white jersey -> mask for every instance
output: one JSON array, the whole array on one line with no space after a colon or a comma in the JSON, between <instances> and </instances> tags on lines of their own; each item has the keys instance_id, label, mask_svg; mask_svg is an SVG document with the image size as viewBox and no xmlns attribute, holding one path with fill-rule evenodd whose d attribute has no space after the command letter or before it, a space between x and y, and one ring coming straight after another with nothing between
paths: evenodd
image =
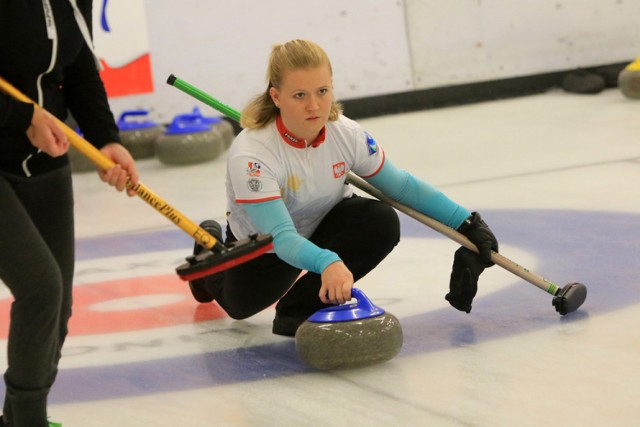
<instances>
[{"instance_id":1,"label":"white jersey","mask_svg":"<svg viewBox=\"0 0 640 427\"><path fill-rule=\"evenodd\" d=\"M320 136L311 146L297 139L285 129L282 121L278 119L262 129L245 129L237 136L228 153L226 180L228 219L231 230L239 240L257 231L242 207L242 203L255 203L282 198L299 234L306 238L310 237L326 214L341 200L352 195L352 188L345 184L348 172L352 172L362 177L374 176L383 165L384 154L373 138L369 135L353 120L340 116L338 120L327 123Z\"/></svg>"}]
</instances>

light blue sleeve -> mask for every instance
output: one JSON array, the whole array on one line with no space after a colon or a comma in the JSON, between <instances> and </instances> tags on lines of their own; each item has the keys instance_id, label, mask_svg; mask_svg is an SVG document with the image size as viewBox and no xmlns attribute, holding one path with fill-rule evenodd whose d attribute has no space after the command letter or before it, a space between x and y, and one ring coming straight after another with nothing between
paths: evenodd
<instances>
[{"instance_id":1,"label":"light blue sleeve","mask_svg":"<svg viewBox=\"0 0 640 427\"><path fill-rule=\"evenodd\" d=\"M412 208L453 228L457 229L470 214L467 209L451 200L440 191L428 183L415 177L408 172L397 167L390 162L386 157L382 168L374 175L364 179L388 196L407 206Z\"/></svg>"},{"instance_id":2,"label":"light blue sleeve","mask_svg":"<svg viewBox=\"0 0 640 427\"><path fill-rule=\"evenodd\" d=\"M319 247L298 233L282 199L277 199L268 201L255 203L245 203L243 206L249 217L260 233L270 233L273 237L274 249L277 256L292 266L315 273L321 274L327 266L336 261L341 261L336 253Z\"/></svg>"}]
</instances>

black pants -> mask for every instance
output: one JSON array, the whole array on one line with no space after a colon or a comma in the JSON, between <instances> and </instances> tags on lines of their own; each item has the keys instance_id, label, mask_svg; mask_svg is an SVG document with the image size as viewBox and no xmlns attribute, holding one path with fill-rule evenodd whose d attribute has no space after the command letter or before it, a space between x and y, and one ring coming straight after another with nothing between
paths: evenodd
<instances>
[{"instance_id":1,"label":"black pants","mask_svg":"<svg viewBox=\"0 0 640 427\"><path fill-rule=\"evenodd\" d=\"M8 342L8 367L5 373L6 395L3 411L5 420L12 426L47 426L46 415L46 401L49 391L55 380L63 342L67 334L67 325L71 314L74 259L74 239L73 196L69 166L49 173L29 178L0 175L0 278L10 290L14 299L11 308Z\"/></svg>"},{"instance_id":2,"label":"black pants","mask_svg":"<svg viewBox=\"0 0 640 427\"><path fill-rule=\"evenodd\" d=\"M316 311L327 306L318 297L322 281L319 274L309 272L299 278L301 270L286 263L273 254L265 254L253 260L223 272L205 278L210 290L221 307L234 319L242 319L254 315L277 302L276 311L281 316L305 319ZM373 269L389 254L399 241L400 229L398 216L394 209L388 205L379 201L360 197L353 197L339 202L325 217L309 240L322 248L328 249L337 253L352 273L356 282ZM227 243L236 240L227 227Z\"/></svg>"}]
</instances>

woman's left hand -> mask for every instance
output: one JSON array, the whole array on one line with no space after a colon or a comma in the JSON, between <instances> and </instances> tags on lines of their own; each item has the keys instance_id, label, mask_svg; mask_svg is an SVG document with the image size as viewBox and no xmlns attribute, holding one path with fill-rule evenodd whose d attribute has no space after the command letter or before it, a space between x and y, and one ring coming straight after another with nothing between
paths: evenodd
<instances>
[{"instance_id":1,"label":"woman's left hand","mask_svg":"<svg viewBox=\"0 0 640 427\"><path fill-rule=\"evenodd\" d=\"M118 143L113 142L106 145L100 151L117 165L105 171L98 171L101 180L116 188L119 192L127 189L128 196L133 196L137 193L131 188L127 188L127 184L129 179L133 185L137 184L139 179L136 165L134 159L125 147Z\"/></svg>"},{"instance_id":2,"label":"woman's left hand","mask_svg":"<svg viewBox=\"0 0 640 427\"><path fill-rule=\"evenodd\" d=\"M321 301L326 304L342 304L351 299L351 290L354 284L353 275L342 261L338 261L329 265L321 274L321 288L319 294Z\"/></svg>"}]
</instances>

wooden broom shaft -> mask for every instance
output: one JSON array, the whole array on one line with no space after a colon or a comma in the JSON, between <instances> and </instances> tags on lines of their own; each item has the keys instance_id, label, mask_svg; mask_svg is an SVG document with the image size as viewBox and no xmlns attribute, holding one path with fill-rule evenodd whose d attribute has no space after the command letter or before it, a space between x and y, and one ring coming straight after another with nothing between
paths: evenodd
<instances>
[{"instance_id":1,"label":"wooden broom shaft","mask_svg":"<svg viewBox=\"0 0 640 427\"><path fill-rule=\"evenodd\" d=\"M168 219L192 237L199 244L211 250L218 241L205 230L198 226L150 189L140 182L133 184L129 179L126 186L134 191L138 196L157 211ZM52 115L56 123L64 132L72 146L78 150L90 160L99 168L104 171L109 169L115 165L115 163L59 119ZM27 103L33 103L35 108L42 108L3 78L0 76L0 89L17 100Z\"/></svg>"}]
</instances>

